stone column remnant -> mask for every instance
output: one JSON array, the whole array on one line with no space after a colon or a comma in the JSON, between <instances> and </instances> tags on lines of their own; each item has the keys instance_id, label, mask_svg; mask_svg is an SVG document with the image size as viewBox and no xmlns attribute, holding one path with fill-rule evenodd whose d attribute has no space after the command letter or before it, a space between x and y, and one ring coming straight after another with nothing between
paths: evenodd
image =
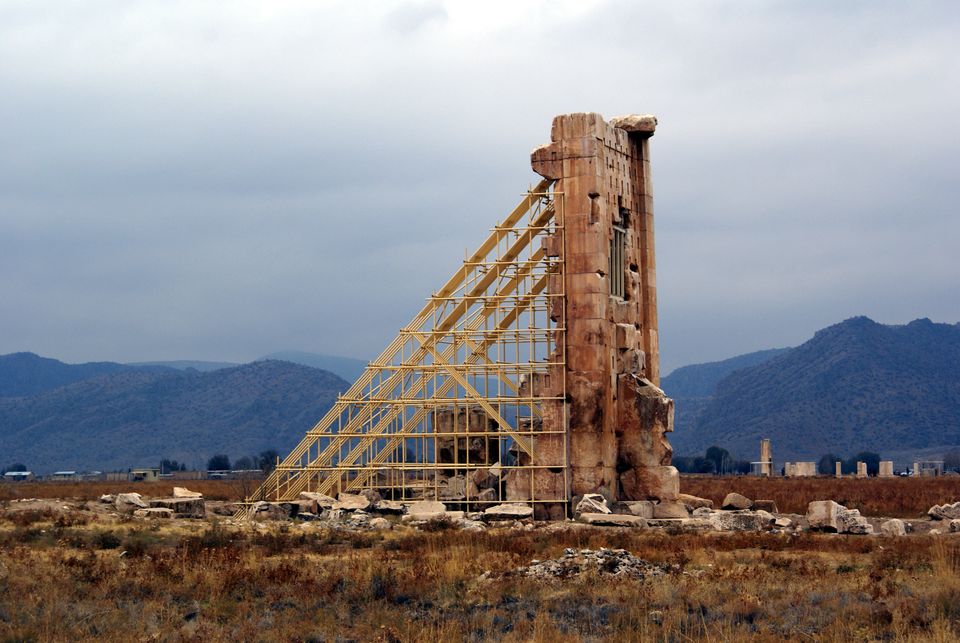
<instances>
[{"instance_id":1,"label":"stone column remnant","mask_svg":"<svg viewBox=\"0 0 960 643\"><path fill-rule=\"evenodd\" d=\"M857 461L857 469L856 478L864 478L868 477L867 469L867 465L865 462Z\"/></svg>"},{"instance_id":2,"label":"stone column remnant","mask_svg":"<svg viewBox=\"0 0 960 643\"><path fill-rule=\"evenodd\" d=\"M843 474L842 473L842 464L840 461L836 461L838 462L835 462L835 477L837 478L841 478Z\"/></svg>"},{"instance_id":3,"label":"stone column remnant","mask_svg":"<svg viewBox=\"0 0 960 643\"><path fill-rule=\"evenodd\" d=\"M567 402L557 401L544 409L544 428L565 418L569 449L569 481L571 494L600 493L624 500L676 501L679 491L678 473L671 465L672 450L665 435L673 430L674 404L659 387L659 362L652 187L648 144L658 120L652 115L631 115L606 121L597 113L573 113L554 118L550 143L535 149L531 156L532 168L543 177L556 180L554 191L562 195L562 231L544 244L547 251L562 255L565 275L547 285L551 294L563 294L563 310L553 310L553 317L565 323L566 372L551 373L551 381L566 382Z\"/></svg>"},{"instance_id":4,"label":"stone column remnant","mask_svg":"<svg viewBox=\"0 0 960 643\"><path fill-rule=\"evenodd\" d=\"M893 466L893 461L880 461L879 466L878 477L885 478L894 477Z\"/></svg>"},{"instance_id":5,"label":"stone column remnant","mask_svg":"<svg viewBox=\"0 0 960 643\"><path fill-rule=\"evenodd\" d=\"M770 477L772 473L772 454L771 441L768 439L762 439L760 447L760 454L759 475Z\"/></svg>"}]
</instances>

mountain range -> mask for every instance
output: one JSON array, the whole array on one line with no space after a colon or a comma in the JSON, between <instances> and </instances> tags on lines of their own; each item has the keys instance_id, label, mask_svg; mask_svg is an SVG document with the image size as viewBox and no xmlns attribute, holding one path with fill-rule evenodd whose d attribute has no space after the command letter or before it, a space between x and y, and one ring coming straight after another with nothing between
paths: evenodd
<instances>
[{"instance_id":1,"label":"mountain range","mask_svg":"<svg viewBox=\"0 0 960 643\"><path fill-rule=\"evenodd\" d=\"M722 362L680 368L662 379L661 387L676 400L676 431L669 437L677 455L697 455L713 444L728 449L734 457L750 460L758 459L760 438L771 438L775 461L816 460L827 452L843 456L866 450L906 462L917 452L938 453L960 445L960 324L939 324L923 318L901 326L882 325L865 317L856 317L816 332L813 338L798 347L750 354Z\"/></svg>"},{"instance_id":2,"label":"mountain range","mask_svg":"<svg viewBox=\"0 0 960 643\"><path fill-rule=\"evenodd\" d=\"M904 464L921 454L936 456L960 445L960 324L938 324L923 318L902 326L885 326L862 316L822 329L801 346L760 351L717 362L680 367L662 379L661 386L676 402L676 431L669 437L677 455L700 455L712 444L728 449L736 459L756 460L761 438L771 438L776 462L817 459L828 452L844 457L867 449ZM155 464L167 457L201 468L214 452L236 457L273 449L285 454L324 413L359 373L364 361L303 353L273 354L327 365L337 373L274 358L241 365L205 362L158 362L134 365L103 362L71 365L25 352L0 357L0 466L21 462L40 474L59 469L115 470Z\"/></svg>"},{"instance_id":3,"label":"mountain range","mask_svg":"<svg viewBox=\"0 0 960 643\"><path fill-rule=\"evenodd\" d=\"M201 469L211 455L222 452L233 458L266 450L289 451L349 386L345 380L329 372L287 362L267 360L204 373L157 366L147 367L116 364L68 365L31 354L0 356L0 373L14 383L3 383L5 391L17 390L20 395L0 397L0 452L6 465L20 461L39 474L59 470L123 470L132 466L156 466L163 457L173 459ZM31 377L10 375L16 365Z\"/></svg>"},{"instance_id":4,"label":"mountain range","mask_svg":"<svg viewBox=\"0 0 960 643\"><path fill-rule=\"evenodd\" d=\"M354 358L328 355L301 351L288 350L273 353L263 356L253 361L276 360L285 361L331 372L351 383L357 379L363 371L367 364L364 360ZM173 368L179 370L187 370L191 369L203 372L207 372L239 366L239 363L210 361L183 360L130 363L130 366L156 366Z\"/></svg>"}]
</instances>

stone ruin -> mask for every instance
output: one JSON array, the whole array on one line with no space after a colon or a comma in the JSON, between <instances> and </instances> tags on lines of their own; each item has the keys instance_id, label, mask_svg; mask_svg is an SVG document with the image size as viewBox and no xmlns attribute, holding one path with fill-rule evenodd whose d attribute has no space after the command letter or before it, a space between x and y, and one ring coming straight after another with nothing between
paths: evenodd
<instances>
[{"instance_id":1,"label":"stone ruin","mask_svg":"<svg viewBox=\"0 0 960 643\"><path fill-rule=\"evenodd\" d=\"M531 166L542 177L556 181L554 191L563 194L564 221L563 242L547 239L547 251L563 256L566 268L563 283L551 283L549 288L566 296L555 300L565 305L566 333L566 373L551 373L552 381L565 376L567 401L545 402L544 422L559 422L565 415L569 449L570 490L574 496L597 492L619 500L643 500L676 501L679 493L679 474L671 464L672 451L666 435L673 430L674 404L660 388L653 205L649 144L658 120L652 115L633 115L606 121L597 113L579 113L557 116L552 123L551 142L532 151Z\"/></svg>"},{"instance_id":2,"label":"stone ruin","mask_svg":"<svg viewBox=\"0 0 960 643\"><path fill-rule=\"evenodd\" d=\"M531 152L531 168L544 178L441 289L435 292L424 308L282 462L246 503L296 500L303 491L333 496L368 489L390 499L460 501L465 510L476 509L478 503L529 503L539 518L561 519L569 515L574 500L596 492L611 502L650 501L678 505L679 481L667 436L673 429L674 404L660 388L653 202L649 145L658 121L652 115L631 115L607 121L597 113L573 113L553 119L550 142ZM502 323L515 324L509 331L528 332L529 346L509 360L492 351L501 340ZM506 404L531 409L505 418L503 393L490 392L489 381L499 379L495 390L513 389ZM517 324L522 315L539 318L546 320L523 330Z\"/></svg>"}]
</instances>

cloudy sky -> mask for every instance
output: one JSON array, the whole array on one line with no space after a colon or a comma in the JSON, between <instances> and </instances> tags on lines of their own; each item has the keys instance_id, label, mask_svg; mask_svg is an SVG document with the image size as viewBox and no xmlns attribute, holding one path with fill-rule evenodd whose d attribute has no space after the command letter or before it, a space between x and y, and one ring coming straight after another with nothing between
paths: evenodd
<instances>
[{"instance_id":1,"label":"cloudy sky","mask_svg":"<svg viewBox=\"0 0 960 643\"><path fill-rule=\"evenodd\" d=\"M955 1L635 2L548 1L470 2L2 0L0 12L0 353L28 350L70 361L192 359L243 361L284 348L372 358L537 177L529 169L529 150L548 140L551 117L561 112L656 113L661 123L652 144L663 360L665 368L802 342L818 328L861 313L888 324L919 318L960 321L960 12Z\"/></svg>"}]
</instances>

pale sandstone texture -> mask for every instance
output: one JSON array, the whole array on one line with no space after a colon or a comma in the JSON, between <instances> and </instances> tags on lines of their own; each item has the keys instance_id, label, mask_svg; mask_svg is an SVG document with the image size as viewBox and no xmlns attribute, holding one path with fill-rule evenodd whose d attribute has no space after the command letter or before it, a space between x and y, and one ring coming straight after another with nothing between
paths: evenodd
<instances>
[{"instance_id":1,"label":"pale sandstone texture","mask_svg":"<svg viewBox=\"0 0 960 643\"><path fill-rule=\"evenodd\" d=\"M570 496L605 492L611 499L627 501L652 500L675 504L679 496L679 477L671 462L672 450L665 435L673 430L674 404L660 388L653 208L649 144L658 120L650 114L629 115L607 122L597 113L573 113L554 118L550 143L532 151L532 168L543 177L556 180L555 193L562 194L558 217L564 228L544 241L545 252L564 259L564 275L547 283L548 293L566 295L554 299L550 316L566 327L564 345L566 374L557 365L542 385L559 398L559 383L566 382L566 398L544 402L543 426L566 433L569 468L555 480L532 481L545 491L558 489L567 475ZM562 435L535 436L535 465L563 470L564 455ZM513 499L508 480L506 499Z\"/></svg>"}]
</instances>

